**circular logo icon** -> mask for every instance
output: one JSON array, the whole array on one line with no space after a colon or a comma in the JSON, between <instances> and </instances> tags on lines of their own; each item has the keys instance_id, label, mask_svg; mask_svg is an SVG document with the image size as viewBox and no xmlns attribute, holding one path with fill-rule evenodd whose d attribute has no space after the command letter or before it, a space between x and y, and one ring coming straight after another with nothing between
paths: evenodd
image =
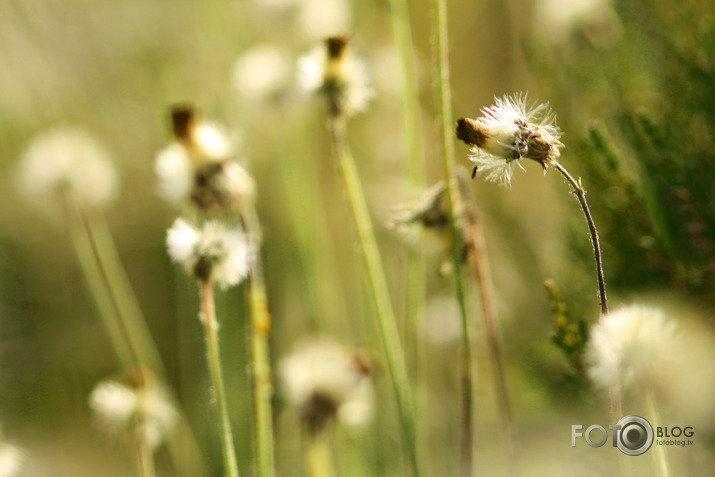
<instances>
[{"instance_id":1,"label":"circular logo icon","mask_svg":"<svg viewBox=\"0 0 715 477\"><path fill-rule=\"evenodd\" d=\"M631 456L643 455L652 445L654 438L653 429L651 425L645 418L635 415L631 415L622 418L617 424L622 427L618 430L617 443L618 449L625 454Z\"/></svg>"}]
</instances>

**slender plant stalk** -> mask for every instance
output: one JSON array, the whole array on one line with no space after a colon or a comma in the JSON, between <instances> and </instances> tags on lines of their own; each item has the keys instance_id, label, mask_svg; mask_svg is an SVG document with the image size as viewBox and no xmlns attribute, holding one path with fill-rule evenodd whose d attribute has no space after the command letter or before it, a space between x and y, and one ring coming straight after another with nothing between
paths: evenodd
<instances>
[{"instance_id":1,"label":"slender plant stalk","mask_svg":"<svg viewBox=\"0 0 715 477\"><path fill-rule=\"evenodd\" d=\"M419 477L419 467L416 446L415 414L414 405L408 382L403 352L398 332L396 320L390 299L388 286L364 195L356 166L347 142L345 117L332 117L330 123L330 128L339 166L356 228L367 273L370 288L376 312L383 349L389 374L396 397L398 411L402 429L414 475Z\"/></svg>"},{"instance_id":2,"label":"slender plant stalk","mask_svg":"<svg viewBox=\"0 0 715 477\"><path fill-rule=\"evenodd\" d=\"M665 446L657 445L655 447L654 461L657 469L657 474L661 477L671 477ZM661 426L662 421L659 409L655 395L653 391L649 390L646 394L646 407L653 427L657 428Z\"/></svg>"},{"instance_id":3,"label":"slender plant stalk","mask_svg":"<svg viewBox=\"0 0 715 477\"><path fill-rule=\"evenodd\" d=\"M249 304L251 321L250 328L252 377L253 378L255 438L258 472L258 477L271 477L275 476L272 405L273 389L269 347L269 336L272 327L263 272L262 262L260 258L261 228L255 210L250 210L244 214L250 239L257 253L257 257L253 264L248 283Z\"/></svg>"},{"instance_id":4,"label":"slender plant stalk","mask_svg":"<svg viewBox=\"0 0 715 477\"><path fill-rule=\"evenodd\" d=\"M207 349L207 360L212 383L213 397L219 423L222 449L226 476L231 477L239 477L239 471L235 451L233 437L228 410L222 371L218 333L218 324L216 316L213 292L213 283L209 280L200 282L200 298L201 306L200 317L205 329L205 338Z\"/></svg>"},{"instance_id":5,"label":"slender plant stalk","mask_svg":"<svg viewBox=\"0 0 715 477\"><path fill-rule=\"evenodd\" d=\"M74 250L86 282L99 311L100 318L109 338L110 343L121 366L126 369L131 369L136 363L134 355L125 335L110 291L107 287L103 277L101 268L93 251L93 246L81 213L77 208L69 204L68 211L69 231Z\"/></svg>"},{"instance_id":6,"label":"slender plant stalk","mask_svg":"<svg viewBox=\"0 0 715 477\"><path fill-rule=\"evenodd\" d=\"M415 199L419 191L423 188L425 180L425 166L421 151L420 118L420 107L414 68L411 28L407 0L390 0L390 5L393 36L397 51L403 119L403 132L407 163L407 176L410 189L410 200ZM423 310L425 291L425 278L423 254L418 250L412 247L408 249L406 272L405 314L404 334L410 378L416 383L419 367L419 347L418 340L419 318Z\"/></svg>"},{"instance_id":7,"label":"slender plant stalk","mask_svg":"<svg viewBox=\"0 0 715 477\"><path fill-rule=\"evenodd\" d=\"M442 157L450 216L450 223L456 292L460 308L462 331L461 368L462 375L461 406L462 410L460 438L461 443L460 476L467 477L472 476L473 460L473 401L472 384L473 380L472 361L473 356L463 282L461 272L462 256L458 229L459 211L464 210L463 201L459 194L454 157L454 147L451 128L452 120L447 23L447 7L446 0L435 0L434 6L435 12L435 31L437 54L438 90L442 143Z\"/></svg>"},{"instance_id":8,"label":"slender plant stalk","mask_svg":"<svg viewBox=\"0 0 715 477\"><path fill-rule=\"evenodd\" d=\"M141 436L138 436L137 441L137 450L139 465L139 477L156 477L156 475L153 457L153 453L147 440Z\"/></svg>"},{"instance_id":9,"label":"slender plant stalk","mask_svg":"<svg viewBox=\"0 0 715 477\"><path fill-rule=\"evenodd\" d=\"M335 477L336 475L329 438L328 439L329 429L319 429L308 431L308 440L306 448L306 471L308 477Z\"/></svg>"},{"instance_id":10,"label":"slender plant stalk","mask_svg":"<svg viewBox=\"0 0 715 477\"><path fill-rule=\"evenodd\" d=\"M511 405L511 401L507 387L501 336L499 325L495 296L482 229L478 217L473 215L470 227L470 239L472 251L469 258L478 287L484 320L488 347L493 367L493 371L498 397L502 425L509 452L512 475L518 475L518 449L515 422Z\"/></svg>"},{"instance_id":11,"label":"slender plant stalk","mask_svg":"<svg viewBox=\"0 0 715 477\"><path fill-rule=\"evenodd\" d=\"M131 348L138 362L150 368L158 375L164 375L164 367L158 351L155 345L139 304L120 261L117 250L106 222L95 217L84 216L84 221L88 236L91 242L108 287L114 298L120 319Z\"/></svg>"},{"instance_id":12,"label":"slender plant stalk","mask_svg":"<svg viewBox=\"0 0 715 477\"><path fill-rule=\"evenodd\" d=\"M608 315L608 306L603 268L601 251L598 233L585 196L586 194L580 182L575 180L561 164L554 162L554 167L563 175L573 188L580 204L587 222L593 245L599 289L601 315Z\"/></svg>"}]
</instances>

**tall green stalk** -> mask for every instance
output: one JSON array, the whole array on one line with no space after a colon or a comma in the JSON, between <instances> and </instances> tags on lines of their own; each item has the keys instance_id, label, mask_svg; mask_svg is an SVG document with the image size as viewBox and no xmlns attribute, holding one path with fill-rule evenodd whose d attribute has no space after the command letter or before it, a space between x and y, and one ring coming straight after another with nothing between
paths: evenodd
<instances>
[{"instance_id":1,"label":"tall green stalk","mask_svg":"<svg viewBox=\"0 0 715 477\"><path fill-rule=\"evenodd\" d=\"M472 345L467 314L464 289L461 272L462 256L457 223L459 219L458 211L464 210L463 201L459 194L456 171L452 127L451 94L450 83L446 0L434 0L437 57L438 91L442 144L442 157L450 216L455 281L457 298L460 308L462 328L461 370L462 374L461 462L460 473L462 477L472 476L473 458L473 422L472 413L473 407L472 378Z\"/></svg>"},{"instance_id":2,"label":"tall green stalk","mask_svg":"<svg viewBox=\"0 0 715 477\"><path fill-rule=\"evenodd\" d=\"M272 373L270 361L269 338L272 324L269 309L262 264L260 257L261 231L257 215L254 210L248 210L244 215L249 233L250 240L257 254L248 281L249 304L251 321L250 326L251 354L251 363L253 383L253 394L255 439L258 473L258 477L274 477L275 473L273 431L272 399L273 393Z\"/></svg>"},{"instance_id":3,"label":"tall green stalk","mask_svg":"<svg viewBox=\"0 0 715 477\"><path fill-rule=\"evenodd\" d=\"M363 259L366 267L370 289L376 312L383 349L390 378L394 389L401 426L413 470L413 475L419 476L419 468L416 444L415 415L414 405L407 377L405 362L396 320L389 295L389 290L362 187L356 166L347 142L345 118L341 116L333 116L330 121L330 129L340 170L358 235Z\"/></svg>"},{"instance_id":4,"label":"tall green stalk","mask_svg":"<svg viewBox=\"0 0 715 477\"><path fill-rule=\"evenodd\" d=\"M220 438L222 447L225 471L227 477L239 477L239 473L233 439L222 372L218 331L219 326L216 316L213 292L213 285L210 280L200 281L200 299L201 305L200 318L205 330L205 338L207 350L207 361L212 384L213 396L220 428Z\"/></svg>"},{"instance_id":5,"label":"tall green stalk","mask_svg":"<svg viewBox=\"0 0 715 477\"><path fill-rule=\"evenodd\" d=\"M423 188L425 180L425 165L421 150L420 117L420 105L415 72L411 28L407 0L390 0L391 18L394 42L396 46L398 60L403 122L403 132L406 156L410 200L416 199L419 191ZM418 373L419 354L418 335L419 320L424 304L425 288L425 278L423 254L415 248L409 248L407 257L405 307L405 345L408 356L408 362L411 379L415 380Z\"/></svg>"}]
</instances>

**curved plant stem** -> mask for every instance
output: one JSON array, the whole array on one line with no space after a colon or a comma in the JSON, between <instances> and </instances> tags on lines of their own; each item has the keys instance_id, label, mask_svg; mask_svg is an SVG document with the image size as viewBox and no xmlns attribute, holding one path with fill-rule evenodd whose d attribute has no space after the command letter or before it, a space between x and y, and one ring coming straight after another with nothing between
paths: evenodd
<instances>
[{"instance_id":1,"label":"curved plant stem","mask_svg":"<svg viewBox=\"0 0 715 477\"><path fill-rule=\"evenodd\" d=\"M408 382L403 352L398 333L397 325L389 295L389 291L366 202L355 163L347 143L347 135L344 117L333 117L330 121L330 128L340 170L358 235L360 245L378 321L380 335L389 375L394 389L401 426L413 470L413 475L419 476L419 467L416 446L415 415L414 406Z\"/></svg>"},{"instance_id":2,"label":"curved plant stem","mask_svg":"<svg viewBox=\"0 0 715 477\"><path fill-rule=\"evenodd\" d=\"M238 477L239 473L233 439L222 372L218 334L218 323L216 317L212 282L208 280L200 282L200 300L201 304L200 319L205 329L205 338L207 349L207 360L212 384L214 404L216 408L220 430L220 434L226 477Z\"/></svg>"},{"instance_id":3,"label":"curved plant stem","mask_svg":"<svg viewBox=\"0 0 715 477\"><path fill-rule=\"evenodd\" d=\"M563 175L573 188L578 199L586 219L591 237L595 260L599 290L600 304L601 314L604 315L608 314L608 306L603 268L601 251L598 233L587 202L585 196L585 191L581 186L580 181L576 181L560 163L554 162L554 167Z\"/></svg>"},{"instance_id":4,"label":"curved plant stem","mask_svg":"<svg viewBox=\"0 0 715 477\"><path fill-rule=\"evenodd\" d=\"M255 440L257 459L258 477L271 477L275 476L273 429L272 403L273 389L269 347L269 336L272 324L269 309L262 264L260 257L261 231L259 221L255 210L251 209L244 214L250 241L257 253L257 257L253 264L248 283L250 317L251 363L253 383L254 402Z\"/></svg>"},{"instance_id":5,"label":"curved plant stem","mask_svg":"<svg viewBox=\"0 0 715 477\"><path fill-rule=\"evenodd\" d=\"M473 380L472 361L473 353L466 307L463 282L461 273L462 255L458 229L459 211L464 209L457 182L454 159L454 146L451 128L452 120L447 23L447 7L446 0L434 0L437 57L438 91L442 141L442 160L444 169L446 189L450 213L450 222L456 291L461 313L462 335L461 365L462 371L462 397L461 438L461 457L460 476L467 477L472 476L473 458L473 401L472 384Z\"/></svg>"}]
</instances>

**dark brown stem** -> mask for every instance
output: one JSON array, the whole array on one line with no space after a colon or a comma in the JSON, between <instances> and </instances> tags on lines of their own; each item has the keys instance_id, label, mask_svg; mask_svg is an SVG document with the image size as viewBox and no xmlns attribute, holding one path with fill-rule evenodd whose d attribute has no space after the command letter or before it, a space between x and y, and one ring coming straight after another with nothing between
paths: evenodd
<instances>
[{"instance_id":1,"label":"dark brown stem","mask_svg":"<svg viewBox=\"0 0 715 477\"><path fill-rule=\"evenodd\" d=\"M581 206L588 225L593 247L598 281L600 302L601 314L605 315L609 313L606 292L605 280L603 271L602 258L600 244L597 230L587 202L585 197L586 193L579 181L575 180L561 164L554 162L553 165L566 179L572 186Z\"/></svg>"}]
</instances>

